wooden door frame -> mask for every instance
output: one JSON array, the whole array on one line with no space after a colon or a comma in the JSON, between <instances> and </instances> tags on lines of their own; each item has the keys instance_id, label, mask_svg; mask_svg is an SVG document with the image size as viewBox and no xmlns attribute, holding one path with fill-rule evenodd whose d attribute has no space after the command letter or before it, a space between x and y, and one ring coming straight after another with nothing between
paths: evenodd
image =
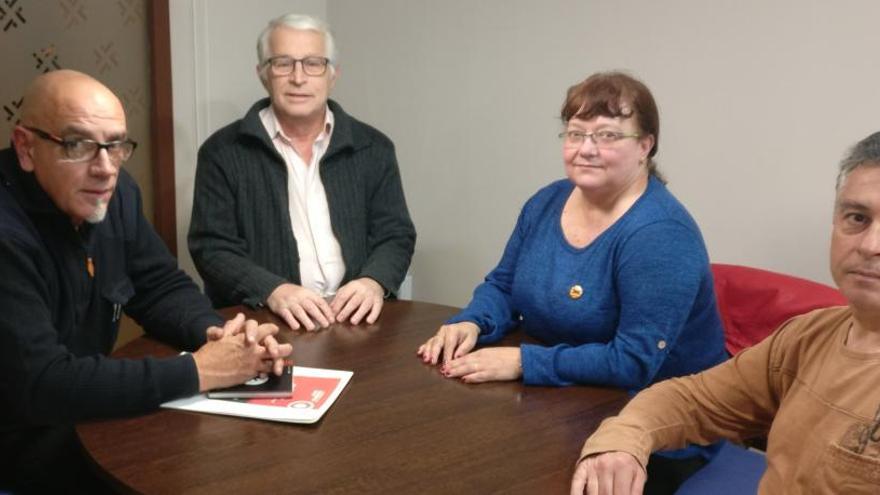
<instances>
[{"instance_id":1,"label":"wooden door frame","mask_svg":"<svg viewBox=\"0 0 880 495\"><path fill-rule=\"evenodd\" d=\"M176 196L174 150L174 132L171 60L169 0L149 0L148 5L148 25L150 48L150 77L151 99L150 117L153 188L153 226L165 243L173 255L177 256L176 205Z\"/></svg>"}]
</instances>

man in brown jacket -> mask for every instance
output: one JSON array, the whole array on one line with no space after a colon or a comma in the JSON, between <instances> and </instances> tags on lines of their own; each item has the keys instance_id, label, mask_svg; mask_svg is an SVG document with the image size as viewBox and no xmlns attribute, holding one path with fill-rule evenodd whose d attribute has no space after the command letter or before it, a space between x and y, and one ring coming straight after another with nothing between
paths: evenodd
<instances>
[{"instance_id":1,"label":"man in brown jacket","mask_svg":"<svg viewBox=\"0 0 880 495\"><path fill-rule=\"evenodd\" d=\"M880 131L860 141L840 164L833 220L830 260L833 279L848 301L848 306L818 310L788 321L771 336L728 361L702 373L657 384L637 395L616 417L610 418L586 441L572 481L571 494L641 494L646 477L644 468L651 451L679 448L688 443L708 443L724 438L736 441L767 434L767 470L760 482L759 494L814 493L880 494L880 377Z\"/></svg>"}]
</instances>

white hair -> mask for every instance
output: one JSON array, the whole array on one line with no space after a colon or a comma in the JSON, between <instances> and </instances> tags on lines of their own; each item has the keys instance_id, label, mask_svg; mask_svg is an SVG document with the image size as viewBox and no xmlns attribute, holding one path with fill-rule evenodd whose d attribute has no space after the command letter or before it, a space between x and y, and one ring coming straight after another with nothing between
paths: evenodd
<instances>
[{"instance_id":1,"label":"white hair","mask_svg":"<svg viewBox=\"0 0 880 495\"><path fill-rule=\"evenodd\" d=\"M271 20L258 37L257 46L258 63L261 67L270 56L268 49L269 38L271 34L276 28L284 27L297 30L310 30L315 31L323 36L326 51L325 55L329 60L331 74L335 72L335 68L338 62L338 55L333 37L327 24L321 20L312 16L297 14L286 14ZM265 78L265 72L262 68L260 71L261 77Z\"/></svg>"}]
</instances>

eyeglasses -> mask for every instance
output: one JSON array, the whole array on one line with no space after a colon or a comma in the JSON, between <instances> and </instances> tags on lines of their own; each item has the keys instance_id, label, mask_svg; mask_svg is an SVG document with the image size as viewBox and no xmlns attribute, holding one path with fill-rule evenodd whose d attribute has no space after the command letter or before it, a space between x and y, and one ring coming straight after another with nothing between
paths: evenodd
<instances>
[{"instance_id":1,"label":"eyeglasses","mask_svg":"<svg viewBox=\"0 0 880 495\"><path fill-rule=\"evenodd\" d=\"M627 138L638 138L642 135L637 133L629 134L608 130L602 130L589 133L575 130L571 130L560 133L558 137L562 139L566 148L576 148L581 146L588 137L597 147L608 147L621 140Z\"/></svg>"},{"instance_id":2,"label":"eyeglasses","mask_svg":"<svg viewBox=\"0 0 880 495\"><path fill-rule=\"evenodd\" d=\"M264 67L268 67L272 76L283 76L291 74L294 70L297 62L301 63L303 72L307 75L312 76L322 76L326 71L329 63L329 59L325 57L306 57L301 59L297 59L283 55L269 58L263 64Z\"/></svg>"},{"instance_id":3,"label":"eyeglasses","mask_svg":"<svg viewBox=\"0 0 880 495\"><path fill-rule=\"evenodd\" d=\"M93 160L97 157L101 149L105 149L112 163L118 166L129 159L137 146L136 142L130 139L121 140L102 143L89 139L63 139L37 128L26 126L23 127L41 138L57 144L61 146L63 159L68 162L81 162Z\"/></svg>"}]
</instances>

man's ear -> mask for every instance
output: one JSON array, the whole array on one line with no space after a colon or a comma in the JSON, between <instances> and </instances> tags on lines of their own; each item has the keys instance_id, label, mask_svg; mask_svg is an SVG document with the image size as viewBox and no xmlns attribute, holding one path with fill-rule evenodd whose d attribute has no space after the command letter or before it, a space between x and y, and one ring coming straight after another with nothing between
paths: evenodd
<instances>
[{"instance_id":1,"label":"man's ear","mask_svg":"<svg viewBox=\"0 0 880 495\"><path fill-rule=\"evenodd\" d=\"M261 64L257 64L256 69L256 73L262 85L268 93L270 89L269 86L269 82L265 76L265 72L261 66Z\"/></svg>"},{"instance_id":2,"label":"man's ear","mask_svg":"<svg viewBox=\"0 0 880 495\"><path fill-rule=\"evenodd\" d=\"M330 76L329 85L328 89L332 91L334 89L336 81L339 76L340 69L339 66L334 66L334 68L331 73Z\"/></svg>"},{"instance_id":3,"label":"man's ear","mask_svg":"<svg viewBox=\"0 0 880 495\"><path fill-rule=\"evenodd\" d=\"M32 138L24 128L18 125L13 128L11 137L19 162L21 168L27 172L34 172L33 150L32 143L31 145Z\"/></svg>"}]
</instances>

